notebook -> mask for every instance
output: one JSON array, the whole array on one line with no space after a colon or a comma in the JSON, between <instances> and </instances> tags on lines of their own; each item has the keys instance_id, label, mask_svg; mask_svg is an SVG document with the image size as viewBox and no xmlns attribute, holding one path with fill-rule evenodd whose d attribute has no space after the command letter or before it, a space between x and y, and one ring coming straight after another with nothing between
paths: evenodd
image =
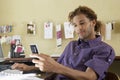
<instances>
[{"instance_id":1,"label":"notebook","mask_svg":"<svg viewBox=\"0 0 120 80\"><path fill-rule=\"evenodd\" d=\"M5 59L4 58L2 46L0 43L0 62L3 62Z\"/></svg>"}]
</instances>

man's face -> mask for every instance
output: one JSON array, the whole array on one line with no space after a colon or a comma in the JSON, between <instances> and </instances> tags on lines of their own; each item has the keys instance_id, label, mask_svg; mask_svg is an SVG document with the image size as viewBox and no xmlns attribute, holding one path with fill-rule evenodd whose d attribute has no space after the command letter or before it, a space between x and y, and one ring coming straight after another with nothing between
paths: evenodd
<instances>
[{"instance_id":1,"label":"man's face","mask_svg":"<svg viewBox=\"0 0 120 80\"><path fill-rule=\"evenodd\" d=\"M84 14L78 14L80 15L76 15L73 19L73 22L72 20L75 30L75 31L79 36L80 39L84 39L87 40L93 38L95 36L94 31L95 21L93 20L94 21L90 20L89 21L89 17L88 19Z\"/></svg>"}]
</instances>

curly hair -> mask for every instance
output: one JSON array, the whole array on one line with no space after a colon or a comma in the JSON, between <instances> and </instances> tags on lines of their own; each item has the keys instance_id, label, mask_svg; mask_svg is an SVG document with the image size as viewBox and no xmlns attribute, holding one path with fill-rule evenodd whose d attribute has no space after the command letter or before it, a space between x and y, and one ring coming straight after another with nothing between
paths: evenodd
<instances>
[{"instance_id":1,"label":"curly hair","mask_svg":"<svg viewBox=\"0 0 120 80\"><path fill-rule=\"evenodd\" d=\"M100 28L102 24L101 23L100 21L97 21L97 16L95 12L91 9L85 6L79 6L79 7L74 10L75 11L70 12L68 18L71 23L73 19L76 15L83 14L90 20L95 20L96 22L95 29L93 29L97 32L100 32Z\"/></svg>"}]
</instances>

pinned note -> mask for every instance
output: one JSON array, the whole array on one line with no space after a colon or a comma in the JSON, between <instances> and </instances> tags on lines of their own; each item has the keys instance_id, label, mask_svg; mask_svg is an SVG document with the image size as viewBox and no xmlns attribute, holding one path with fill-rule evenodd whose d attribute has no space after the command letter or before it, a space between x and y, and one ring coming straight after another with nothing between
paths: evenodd
<instances>
[{"instance_id":1,"label":"pinned note","mask_svg":"<svg viewBox=\"0 0 120 80\"><path fill-rule=\"evenodd\" d=\"M70 22L66 22L65 21L64 26L65 37L66 39L69 38L74 38L74 27L71 23L70 25Z\"/></svg>"},{"instance_id":2,"label":"pinned note","mask_svg":"<svg viewBox=\"0 0 120 80\"><path fill-rule=\"evenodd\" d=\"M45 22L44 25L44 38L47 39L52 39L53 37L53 23L51 22Z\"/></svg>"},{"instance_id":3,"label":"pinned note","mask_svg":"<svg viewBox=\"0 0 120 80\"><path fill-rule=\"evenodd\" d=\"M56 26L56 33L57 37L56 35L57 39L56 41L57 43L57 47L60 47L62 44L62 36L61 25L59 24L57 25Z\"/></svg>"},{"instance_id":4,"label":"pinned note","mask_svg":"<svg viewBox=\"0 0 120 80\"><path fill-rule=\"evenodd\" d=\"M111 36L112 24L111 22L107 23L106 22L105 33L105 39L107 40L111 40Z\"/></svg>"}]
</instances>

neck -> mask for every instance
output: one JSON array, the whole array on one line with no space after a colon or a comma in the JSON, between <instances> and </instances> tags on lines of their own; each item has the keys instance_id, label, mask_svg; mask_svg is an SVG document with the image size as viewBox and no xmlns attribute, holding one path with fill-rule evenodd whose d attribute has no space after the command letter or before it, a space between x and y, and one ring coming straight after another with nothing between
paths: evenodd
<instances>
[{"instance_id":1,"label":"neck","mask_svg":"<svg viewBox=\"0 0 120 80\"><path fill-rule=\"evenodd\" d=\"M88 38L82 39L86 41L88 40L92 40L96 38L96 37L95 33L92 34L87 37Z\"/></svg>"}]
</instances>

